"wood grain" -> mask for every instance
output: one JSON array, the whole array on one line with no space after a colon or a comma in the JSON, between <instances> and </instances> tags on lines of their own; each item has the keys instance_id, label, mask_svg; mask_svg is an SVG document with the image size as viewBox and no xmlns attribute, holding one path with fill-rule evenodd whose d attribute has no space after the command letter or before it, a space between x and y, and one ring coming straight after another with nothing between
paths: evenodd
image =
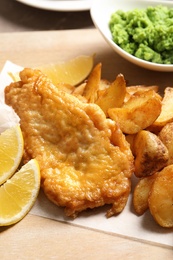
<instances>
[{"instance_id":1,"label":"wood grain","mask_svg":"<svg viewBox=\"0 0 173 260\"><path fill-rule=\"evenodd\" d=\"M77 260L86 259L95 259L99 260L106 259L149 259L150 256L153 259L172 259L172 250L170 249L158 247L123 238L122 237L114 236L99 232L66 224L35 216L29 214L19 223L9 228L0 228L0 251L1 259L5 260L14 259L26 260L31 259L73 259Z\"/></svg>"},{"instance_id":2,"label":"wood grain","mask_svg":"<svg viewBox=\"0 0 173 260\"><path fill-rule=\"evenodd\" d=\"M126 80L129 85L136 84L152 85L155 84L159 85L162 91L166 85L173 86L173 73L157 72L144 69L130 63L122 58L111 49L100 34L96 29L88 29L84 30L80 29L81 30L52 31L37 32L7 33L1 34L0 41L1 50L0 51L0 70L7 59L22 66L28 67L29 66L33 67L48 63L61 62L83 54L89 55L95 53L96 55L95 62L102 62L102 77L111 80L115 79L116 75L120 73L124 74Z\"/></svg>"}]
</instances>

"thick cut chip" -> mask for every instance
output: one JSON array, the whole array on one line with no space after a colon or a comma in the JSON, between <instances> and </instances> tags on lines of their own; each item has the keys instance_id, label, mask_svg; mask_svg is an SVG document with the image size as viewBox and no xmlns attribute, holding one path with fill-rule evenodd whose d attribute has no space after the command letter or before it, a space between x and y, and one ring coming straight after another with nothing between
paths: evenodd
<instances>
[{"instance_id":1,"label":"thick cut chip","mask_svg":"<svg viewBox=\"0 0 173 260\"><path fill-rule=\"evenodd\" d=\"M158 137L154 134L148 131L144 130L142 130L135 137L133 146L135 158L135 175L138 177L143 177L151 175L156 172L160 170L167 165L169 157L168 151L166 147Z\"/></svg>"},{"instance_id":2,"label":"thick cut chip","mask_svg":"<svg viewBox=\"0 0 173 260\"><path fill-rule=\"evenodd\" d=\"M167 148L169 153L169 158L168 165L173 164L173 122L171 123L169 123L165 125L162 129L159 134L159 137L163 143Z\"/></svg>"},{"instance_id":3,"label":"thick cut chip","mask_svg":"<svg viewBox=\"0 0 173 260\"><path fill-rule=\"evenodd\" d=\"M168 86L165 90L164 95L162 102L162 106L160 115L159 116L153 123L149 128L150 131L158 133L162 128L164 126L168 123L173 122L173 88L169 87Z\"/></svg>"},{"instance_id":4,"label":"thick cut chip","mask_svg":"<svg viewBox=\"0 0 173 260\"><path fill-rule=\"evenodd\" d=\"M109 81L102 79L99 78L100 76L98 78L98 85L96 85L95 91L97 92L92 94L94 94L94 100L98 98L102 95L103 95L103 94L110 85L111 83ZM73 91L72 90L72 94L85 102L89 101L84 97L84 95L83 94L86 87L86 85L90 84L89 83L89 80L86 81L79 85L75 87ZM97 87L98 89L98 91L96 91ZM85 91L85 95L86 97L86 93Z\"/></svg>"},{"instance_id":5,"label":"thick cut chip","mask_svg":"<svg viewBox=\"0 0 173 260\"><path fill-rule=\"evenodd\" d=\"M83 92L83 98L84 96L89 103L94 103L97 99L97 92L99 89L100 82L101 78L101 62L94 67L94 68L88 78L87 83Z\"/></svg>"},{"instance_id":6,"label":"thick cut chip","mask_svg":"<svg viewBox=\"0 0 173 260\"><path fill-rule=\"evenodd\" d=\"M130 148L132 152L133 156L134 154L134 142L136 135L137 134L132 134L130 135L126 135L126 139L129 144L130 144Z\"/></svg>"},{"instance_id":7,"label":"thick cut chip","mask_svg":"<svg viewBox=\"0 0 173 260\"><path fill-rule=\"evenodd\" d=\"M158 173L157 177L154 182L152 186L148 201L149 203L149 208L152 215L158 224L163 227L169 227L167 228L173 227L173 165L168 165L170 166L165 167L162 171Z\"/></svg>"},{"instance_id":8,"label":"thick cut chip","mask_svg":"<svg viewBox=\"0 0 173 260\"><path fill-rule=\"evenodd\" d=\"M151 188L156 177L158 173L156 173L151 176L145 177L139 180L136 186L135 187L133 195L133 203L135 211L138 215L142 215L148 208L148 199Z\"/></svg>"},{"instance_id":9,"label":"thick cut chip","mask_svg":"<svg viewBox=\"0 0 173 260\"><path fill-rule=\"evenodd\" d=\"M123 75L121 74L119 74L116 78L104 92L103 95L101 95L95 103L98 105L99 105L106 115L109 108L117 107L121 107L123 104L126 92L126 83Z\"/></svg>"},{"instance_id":10,"label":"thick cut chip","mask_svg":"<svg viewBox=\"0 0 173 260\"><path fill-rule=\"evenodd\" d=\"M150 90L142 92L141 91L136 93L120 108L112 108L108 110L108 114L110 118L116 121L119 125L122 131L127 134L134 134L138 132L143 129L147 128L149 126L156 120L159 115L161 111L161 99L159 95L153 90Z\"/></svg>"},{"instance_id":11,"label":"thick cut chip","mask_svg":"<svg viewBox=\"0 0 173 260\"><path fill-rule=\"evenodd\" d=\"M125 102L127 102L135 93L139 92L143 93L142 92L150 90L155 90L153 91L158 92L159 87L155 85L150 86L140 85L136 85L134 86L128 86L126 89Z\"/></svg>"},{"instance_id":12,"label":"thick cut chip","mask_svg":"<svg viewBox=\"0 0 173 260\"><path fill-rule=\"evenodd\" d=\"M86 209L102 206L106 204L113 205L107 213L108 218L109 217L122 211L126 204L131 188L131 176L134 167L132 154L129 145L121 131L114 121L107 119L103 111L95 104L81 102L79 99L72 95L59 90L50 82L46 76L39 71L30 69L25 69L20 73L21 81L12 84L5 89L5 97L6 103L12 106L20 118L25 144L25 159L36 158L40 165L41 170L42 186L47 197L57 205L64 207L67 216L76 217L78 213Z\"/></svg>"}]
</instances>

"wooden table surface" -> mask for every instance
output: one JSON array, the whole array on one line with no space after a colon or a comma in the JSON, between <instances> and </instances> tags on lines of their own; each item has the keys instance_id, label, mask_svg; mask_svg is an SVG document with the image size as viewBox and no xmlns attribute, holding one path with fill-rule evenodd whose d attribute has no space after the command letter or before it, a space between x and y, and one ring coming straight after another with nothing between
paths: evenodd
<instances>
[{"instance_id":1,"label":"wooden table surface","mask_svg":"<svg viewBox=\"0 0 173 260\"><path fill-rule=\"evenodd\" d=\"M96 29L91 29L92 25L88 12L84 12L84 17L88 18L87 21L83 21L80 28L65 28L67 24L62 22L62 30L60 30L58 23L53 27L53 20L58 16L63 17L62 13L53 13L52 22L49 22L49 28L43 27L39 21L42 15L49 12L37 10L20 4L14 1L8 0L1 0L2 5L0 9L0 58L0 69L2 69L5 61L9 60L22 66L30 67L51 62L55 62L67 60L82 54L88 54L96 53L96 62L102 62L102 76L110 80L115 78L118 73L122 72L130 84L160 84L162 91L165 86L173 84L173 73L159 73L146 70L136 67L123 59L113 52L103 39ZM167 248L140 242L129 239L116 235L112 235L97 231L71 225L29 214L22 221L8 228L4 227L0 227L0 258L4 260L9 259L17 260L48 259L99 259L157 259L172 259L173 255L173 248ZM30 25L24 13L26 9L26 15L40 15L40 18L34 18L38 25L34 24ZM82 16L82 14L68 13L65 17ZM22 15L18 22L16 11L12 9L19 8L18 15ZM5 27L3 31L2 21ZM11 16L8 15L8 11Z\"/></svg>"}]
</instances>

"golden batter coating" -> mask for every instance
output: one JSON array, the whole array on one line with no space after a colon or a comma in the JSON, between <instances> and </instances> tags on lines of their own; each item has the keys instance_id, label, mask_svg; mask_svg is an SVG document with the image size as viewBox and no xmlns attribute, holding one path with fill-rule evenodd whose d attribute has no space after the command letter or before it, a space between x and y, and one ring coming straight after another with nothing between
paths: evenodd
<instances>
[{"instance_id":1,"label":"golden batter coating","mask_svg":"<svg viewBox=\"0 0 173 260\"><path fill-rule=\"evenodd\" d=\"M122 211L126 204L131 188L131 175L133 171L133 158L129 146L117 125L111 120L106 118L103 112L97 105L84 103L71 94L62 91L53 85L49 79L38 70L26 69L20 73L21 81L12 84L5 88L5 99L7 104L13 107L19 117L25 143L25 148L24 159L26 161L32 158L36 158L40 164L42 188L49 199L59 206L65 207L65 212L67 216L76 217L78 213L88 208L92 208L102 206L106 204L112 204L111 208L107 213L108 218Z\"/></svg>"}]
</instances>

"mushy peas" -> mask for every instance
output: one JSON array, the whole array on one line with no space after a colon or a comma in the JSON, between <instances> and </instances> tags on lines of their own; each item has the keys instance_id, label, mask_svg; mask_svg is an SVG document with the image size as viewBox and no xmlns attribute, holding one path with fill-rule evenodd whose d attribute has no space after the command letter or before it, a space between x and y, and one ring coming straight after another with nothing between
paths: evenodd
<instances>
[{"instance_id":1,"label":"mushy peas","mask_svg":"<svg viewBox=\"0 0 173 260\"><path fill-rule=\"evenodd\" d=\"M133 9L135 10L125 12L121 10L119 10L112 14L109 24L110 29L112 36L113 41L123 49L129 53L141 59L152 62L162 64L173 64L173 8L169 8L159 5L155 7L149 7L144 10L140 9Z\"/></svg>"}]
</instances>

